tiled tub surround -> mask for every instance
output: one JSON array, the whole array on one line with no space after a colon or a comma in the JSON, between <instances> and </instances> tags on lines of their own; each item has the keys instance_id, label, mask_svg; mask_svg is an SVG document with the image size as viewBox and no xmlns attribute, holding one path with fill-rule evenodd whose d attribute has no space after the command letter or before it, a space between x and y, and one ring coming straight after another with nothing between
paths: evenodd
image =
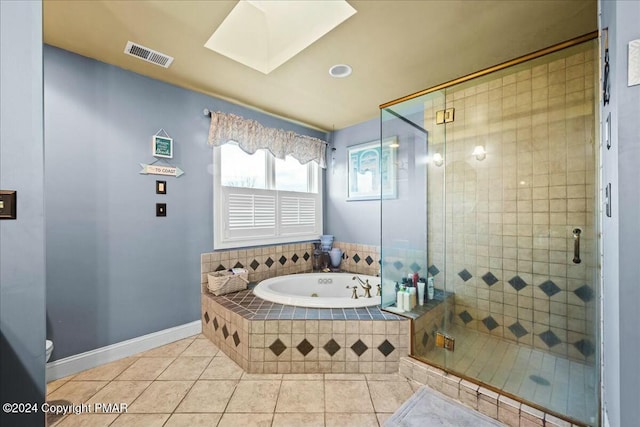
<instances>
[{"instance_id":1,"label":"tiled tub surround","mask_svg":"<svg viewBox=\"0 0 640 427\"><path fill-rule=\"evenodd\" d=\"M409 355L410 320L382 311L377 307L350 309L313 309L283 305L269 302L254 296L251 289L224 296L216 296L206 293L202 293L202 314L203 334L248 373L397 373L400 357Z\"/></svg>"},{"instance_id":2,"label":"tiled tub surround","mask_svg":"<svg viewBox=\"0 0 640 427\"><path fill-rule=\"evenodd\" d=\"M225 250L201 254L201 279L202 291L205 293L208 279L207 274L214 271L225 270L235 267L247 268L250 282L258 282L265 279L278 276L312 271L313 244L309 242L292 244L258 247L240 250ZM335 241L333 246L343 250L343 260L340 267L342 271L353 273L366 274L374 276L380 272L380 251L378 246L362 245Z\"/></svg>"},{"instance_id":3,"label":"tiled tub surround","mask_svg":"<svg viewBox=\"0 0 640 427\"><path fill-rule=\"evenodd\" d=\"M443 153L447 167L428 166L428 259L441 271L435 275L437 287L442 288L446 278L447 290L455 292L455 324L578 360L593 363L596 343L594 321L596 296L594 254L597 248L594 234L595 206L594 88L596 83L593 44L577 47L447 89L445 106L443 97L426 102L425 127L433 137L429 142L433 150ZM435 111L445 108L455 108L455 121L446 127L446 149L438 139L442 134L435 124ZM581 264L574 264L572 230L581 227ZM488 155L479 162L471 153L475 145L483 145ZM446 182L446 200L441 191Z\"/></svg>"}]
</instances>

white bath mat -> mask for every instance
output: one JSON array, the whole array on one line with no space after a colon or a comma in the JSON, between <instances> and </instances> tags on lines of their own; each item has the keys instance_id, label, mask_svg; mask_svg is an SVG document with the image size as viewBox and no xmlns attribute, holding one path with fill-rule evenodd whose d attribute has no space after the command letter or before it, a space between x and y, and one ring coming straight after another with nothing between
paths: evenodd
<instances>
[{"instance_id":1,"label":"white bath mat","mask_svg":"<svg viewBox=\"0 0 640 427\"><path fill-rule=\"evenodd\" d=\"M423 385L384 423L384 427L433 427L437 426L456 427L505 427L505 425L491 418L473 410Z\"/></svg>"}]
</instances>

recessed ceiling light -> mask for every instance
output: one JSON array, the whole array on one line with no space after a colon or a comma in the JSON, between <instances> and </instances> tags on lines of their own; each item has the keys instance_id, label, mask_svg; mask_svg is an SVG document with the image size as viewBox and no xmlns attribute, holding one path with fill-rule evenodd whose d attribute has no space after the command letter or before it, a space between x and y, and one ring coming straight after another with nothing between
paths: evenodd
<instances>
[{"instance_id":1,"label":"recessed ceiling light","mask_svg":"<svg viewBox=\"0 0 640 427\"><path fill-rule=\"evenodd\" d=\"M206 42L205 47L263 73L268 74L332 30L357 12L345 0L317 1L293 0L281 1L257 0L245 0L239 2Z\"/></svg>"},{"instance_id":2,"label":"recessed ceiling light","mask_svg":"<svg viewBox=\"0 0 640 427\"><path fill-rule=\"evenodd\" d=\"M332 66L329 70L329 74L333 77L338 78L342 78L347 77L352 74L352 69L349 65L343 64L337 64Z\"/></svg>"}]
</instances>

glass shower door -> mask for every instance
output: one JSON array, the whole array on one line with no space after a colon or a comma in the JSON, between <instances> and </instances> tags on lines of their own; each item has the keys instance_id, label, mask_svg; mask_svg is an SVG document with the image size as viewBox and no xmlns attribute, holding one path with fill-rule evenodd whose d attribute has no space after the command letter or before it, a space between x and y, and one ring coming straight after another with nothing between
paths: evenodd
<instances>
[{"instance_id":1,"label":"glass shower door","mask_svg":"<svg viewBox=\"0 0 640 427\"><path fill-rule=\"evenodd\" d=\"M382 304L389 310L413 319L412 354L440 366L445 366L446 352L440 348L436 349L436 339L448 339L451 293L446 289L445 270L444 186L445 140L445 100L444 91L436 91L420 97L381 110L381 133L383 146L391 140L395 150L395 171L397 190L394 197L383 197L381 205L381 249L383 289Z\"/></svg>"}]
</instances>

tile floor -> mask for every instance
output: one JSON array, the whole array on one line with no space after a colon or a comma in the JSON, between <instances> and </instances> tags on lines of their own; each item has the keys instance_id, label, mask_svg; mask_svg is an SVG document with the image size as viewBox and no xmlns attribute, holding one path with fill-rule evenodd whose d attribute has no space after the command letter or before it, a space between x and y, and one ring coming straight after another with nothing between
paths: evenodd
<instances>
[{"instance_id":1,"label":"tile floor","mask_svg":"<svg viewBox=\"0 0 640 427\"><path fill-rule=\"evenodd\" d=\"M522 346L512 342L462 327L455 326L448 332L456 338L455 351L451 353L436 347L424 355L419 355L425 360L447 367L458 373L474 378L549 409L589 424L594 422L597 415L596 371L594 367L543 351Z\"/></svg>"},{"instance_id":2,"label":"tile floor","mask_svg":"<svg viewBox=\"0 0 640 427\"><path fill-rule=\"evenodd\" d=\"M50 382L47 386L47 401L69 401L75 404L88 403L90 408L95 408L94 403L127 403L127 413L86 413L50 419L49 426L64 427L81 426L100 427L104 426L225 427L239 426L243 427L262 426L285 427L319 426L378 427L412 395L419 385L411 383L397 374L247 374L201 334L61 379Z\"/></svg>"}]
</instances>

